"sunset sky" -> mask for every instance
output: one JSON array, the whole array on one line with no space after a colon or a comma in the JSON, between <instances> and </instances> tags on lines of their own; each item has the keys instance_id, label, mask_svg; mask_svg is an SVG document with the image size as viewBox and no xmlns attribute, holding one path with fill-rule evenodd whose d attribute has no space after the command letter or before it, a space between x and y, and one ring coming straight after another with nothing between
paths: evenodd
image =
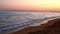
<instances>
[{"instance_id":1,"label":"sunset sky","mask_svg":"<svg viewBox=\"0 0 60 34\"><path fill-rule=\"evenodd\" d=\"M0 10L60 10L60 0L0 0Z\"/></svg>"}]
</instances>

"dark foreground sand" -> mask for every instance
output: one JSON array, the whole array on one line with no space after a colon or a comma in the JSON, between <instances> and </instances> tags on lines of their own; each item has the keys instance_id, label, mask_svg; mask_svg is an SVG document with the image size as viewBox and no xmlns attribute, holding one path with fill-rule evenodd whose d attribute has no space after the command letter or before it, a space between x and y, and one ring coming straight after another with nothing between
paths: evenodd
<instances>
[{"instance_id":1,"label":"dark foreground sand","mask_svg":"<svg viewBox=\"0 0 60 34\"><path fill-rule=\"evenodd\" d=\"M60 34L60 18L56 19L49 21L46 23L39 26L36 26L28 27L16 32L10 33L8 34Z\"/></svg>"}]
</instances>

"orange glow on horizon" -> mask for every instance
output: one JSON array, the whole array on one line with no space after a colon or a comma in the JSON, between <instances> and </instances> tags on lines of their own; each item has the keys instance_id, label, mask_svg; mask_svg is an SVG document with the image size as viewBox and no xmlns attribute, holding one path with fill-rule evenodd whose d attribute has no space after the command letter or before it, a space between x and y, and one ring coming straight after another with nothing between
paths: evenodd
<instances>
[{"instance_id":1,"label":"orange glow on horizon","mask_svg":"<svg viewBox=\"0 0 60 34\"><path fill-rule=\"evenodd\" d=\"M2 4L5 6L3 8L13 9L20 10L60 10L60 0L12 0L14 1L10 0L13 1L9 3L7 0L5 1L8 3Z\"/></svg>"}]
</instances>

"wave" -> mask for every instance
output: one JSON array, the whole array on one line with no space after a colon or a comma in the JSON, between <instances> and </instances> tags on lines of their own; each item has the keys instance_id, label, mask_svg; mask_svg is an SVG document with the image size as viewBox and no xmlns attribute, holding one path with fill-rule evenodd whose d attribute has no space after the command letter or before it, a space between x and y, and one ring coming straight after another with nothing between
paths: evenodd
<instances>
[{"instance_id":1,"label":"wave","mask_svg":"<svg viewBox=\"0 0 60 34\"><path fill-rule=\"evenodd\" d=\"M3 32L8 31L9 33L10 29L12 31L14 29L22 28L27 26L28 28L30 25L34 25L35 23L44 24L41 22L51 19L56 18L60 18L60 13L54 13L42 12L0 12L0 25L1 23L0 28L0 32L5 31Z\"/></svg>"},{"instance_id":2,"label":"wave","mask_svg":"<svg viewBox=\"0 0 60 34\"><path fill-rule=\"evenodd\" d=\"M19 24L16 24L8 26L0 27L0 31L4 31L14 29L20 28L31 25L31 24L40 23L43 21L54 18L60 18L60 16L55 16L57 17L53 17L41 19L37 19L27 22Z\"/></svg>"}]
</instances>

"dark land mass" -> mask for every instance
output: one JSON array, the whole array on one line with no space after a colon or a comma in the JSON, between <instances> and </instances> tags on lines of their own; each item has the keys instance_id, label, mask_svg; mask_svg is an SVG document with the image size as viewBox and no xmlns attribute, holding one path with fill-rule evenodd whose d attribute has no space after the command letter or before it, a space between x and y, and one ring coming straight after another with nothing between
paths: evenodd
<instances>
[{"instance_id":1,"label":"dark land mass","mask_svg":"<svg viewBox=\"0 0 60 34\"><path fill-rule=\"evenodd\" d=\"M42 24L39 26L33 26L25 28L16 32L10 33L8 34L60 34L60 18L52 20L51 20L44 24Z\"/></svg>"}]
</instances>

